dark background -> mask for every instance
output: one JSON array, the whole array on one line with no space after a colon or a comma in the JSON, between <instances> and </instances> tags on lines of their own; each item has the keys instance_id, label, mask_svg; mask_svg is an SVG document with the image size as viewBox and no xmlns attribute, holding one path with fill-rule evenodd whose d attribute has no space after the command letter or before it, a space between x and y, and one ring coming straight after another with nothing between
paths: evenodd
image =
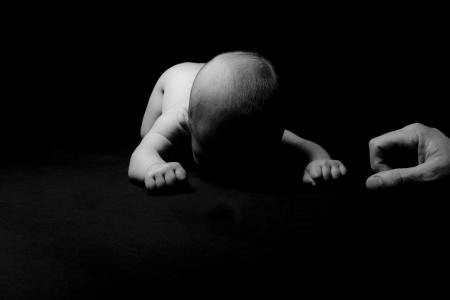
<instances>
[{"instance_id":1,"label":"dark background","mask_svg":"<svg viewBox=\"0 0 450 300\"><path fill-rule=\"evenodd\" d=\"M278 13L266 7L266 11L213 15L197 12L201 17L195 18L175 13L157 18L105 10L63 10L59 13L27 13L6 22L3 60L5 65L2 130L15 143L3 143L6 148L38 143L40 148L53 143L61 143L76 147L94 147L100 145L128 145L137 143L140 124L151 91L160 74L172 65L185 61L203 62L222 52L234 50L257 51L273 62L280 76L283 90L289 106L287 120L289 127L302 136L319 142L337 158L367 164L359 160L371 137L418 121L445 130L446 112L445 108L448 61L447 31L440 16L425 13L378 14L370 10L358 15L343 10L313 9L311 14L284 10ZM223 22L232 15L235 22Z\"/></svg>"},{"instance_id":2,"label":"dark background","mask_svg":"<svg viewBox=\"0 0 450 300\"><path fill-rule=\"evenodd\" d=\"M448 31L438 9L426 10L421 7L319 7L313 8L258 6L245 11L229 3L209 12L157 7L134 12L121 7L59 7L19 8L5 21L2 47L1 150L2 169L0 173L2 230L1 257L6 276L2 280L8 295L82 295L125 296L134 291L151 292L160 278L172 292L182 283L196 282L190 288L205 291L204 283L221 286L220 292L234 290L236 282L253 292L251 281L262 294L267 289L291 291L308 285L306 280L317 280L322 290L338 286L345 291L367 286L370 293L382 287L410 288L430 275L435 285L440 283L432 267L445 268L447 212L445 184L413 187L373 194L364 190L364 181L370 173L367 144L370 138L415 122L437 127L448 134ZM144 190L126 181L128 157L138 143L141 120L154 84L163 71L175 64L188 61L203 62L222 52L233 50L257 51L274 63L288 104L286 119L288 127L301 136L316 141L348 167L350 180L340 188L331 187L309 190L247 193L210 184L194 173L192 181L198 194L147 197Z\"/></svg>"}]
</instances>

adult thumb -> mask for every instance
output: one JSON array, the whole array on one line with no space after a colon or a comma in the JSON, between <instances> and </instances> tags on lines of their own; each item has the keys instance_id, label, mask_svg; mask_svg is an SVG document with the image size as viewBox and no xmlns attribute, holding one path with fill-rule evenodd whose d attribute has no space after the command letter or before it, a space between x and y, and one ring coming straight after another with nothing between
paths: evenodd
<instances>
[{"instance_id":1,"label":"adult thumb","mask_svg":"<svg viewBox=\"0 0 450 300\"><path fill-rule=\"evenodd\" d=\"M422 181L421 179L424 174L423 166L420 165L415 167L409 168L402 168L389 170L380 172L373 175L368 178L366 182L366 187L371 190L387 188L393 187L405 183Z\"/></svg>"}]
</instances>

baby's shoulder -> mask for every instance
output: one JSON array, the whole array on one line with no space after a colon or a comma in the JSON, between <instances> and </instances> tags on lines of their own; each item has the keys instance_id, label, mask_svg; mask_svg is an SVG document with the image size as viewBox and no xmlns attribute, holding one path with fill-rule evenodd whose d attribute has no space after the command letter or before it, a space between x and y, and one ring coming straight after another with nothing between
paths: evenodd
<instances>
[{"instance_id":1,"label":"baby's shoulder","mask_svg":"<svg viewBox=\"0 0 450 300\"><path fill-rule=\"evenodd\" d=\"M180 63L173 66L166 70L161 76L160 80L166 83L175 81L184 80L193 80L198 72L204 64L203 63L183 62L185 63Z\"/></svg>"}]
</instances>

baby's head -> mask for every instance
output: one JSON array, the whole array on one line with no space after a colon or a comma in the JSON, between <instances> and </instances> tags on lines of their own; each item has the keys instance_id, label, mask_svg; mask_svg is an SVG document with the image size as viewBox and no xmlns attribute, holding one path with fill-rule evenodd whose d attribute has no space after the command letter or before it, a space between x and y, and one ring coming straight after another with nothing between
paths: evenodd
<instances>
[{"instance_id":1,"label":"baby's head","mask_svg":"<svg viewBox=\"0 0 450 300\"><path fill-rule=\"evenodd\" d=\"M281 99L277 98L278 78L271 63L256 53L242 52L231 52L219 55L204 65L195 78L191 91L189 109L189 125L192 137L192 148L195 161L202 166L228 165L243 162L248 163L265 149L269 149L280 141L283 130L280 120Z\"/></svg>"}]
</instances>

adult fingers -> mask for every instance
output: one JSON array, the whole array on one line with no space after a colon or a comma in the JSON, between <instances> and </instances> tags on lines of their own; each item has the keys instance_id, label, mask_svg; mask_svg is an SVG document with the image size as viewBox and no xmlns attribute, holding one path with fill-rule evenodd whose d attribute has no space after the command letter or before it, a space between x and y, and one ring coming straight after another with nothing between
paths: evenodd
<instances>
[{"instance_id":1,"label":"adult fingers","mask_svg":"<svg viewBox=\"0 0 450 300\"><path fill-rule=\"evenodd\" d=\"M370 164L372 169L375 171L386 171L391 168L384 162L385 152L396 146L401 146L406 147L417 148L418 146L419 136L417 132L413 127L407 126L407 127L381 135L370 140L369 145Z\"/></svg>"},{"instance_id":2,"label":"adult fingers","mask_svg":"<svg viewBox=\"0 0 450 300\"><path fill-rule=\"evenodd\" d=\"M366 187L373 190L377 189L388 188L396 186L404 183L413 182L420 182L432 180L436 179L435 176L436 172L434 172L435 168L434 164L422 164L417 166L409 168L402 168L389 170L380 172L369 177L366 182Z\"/></svg>"}]
</instances>

